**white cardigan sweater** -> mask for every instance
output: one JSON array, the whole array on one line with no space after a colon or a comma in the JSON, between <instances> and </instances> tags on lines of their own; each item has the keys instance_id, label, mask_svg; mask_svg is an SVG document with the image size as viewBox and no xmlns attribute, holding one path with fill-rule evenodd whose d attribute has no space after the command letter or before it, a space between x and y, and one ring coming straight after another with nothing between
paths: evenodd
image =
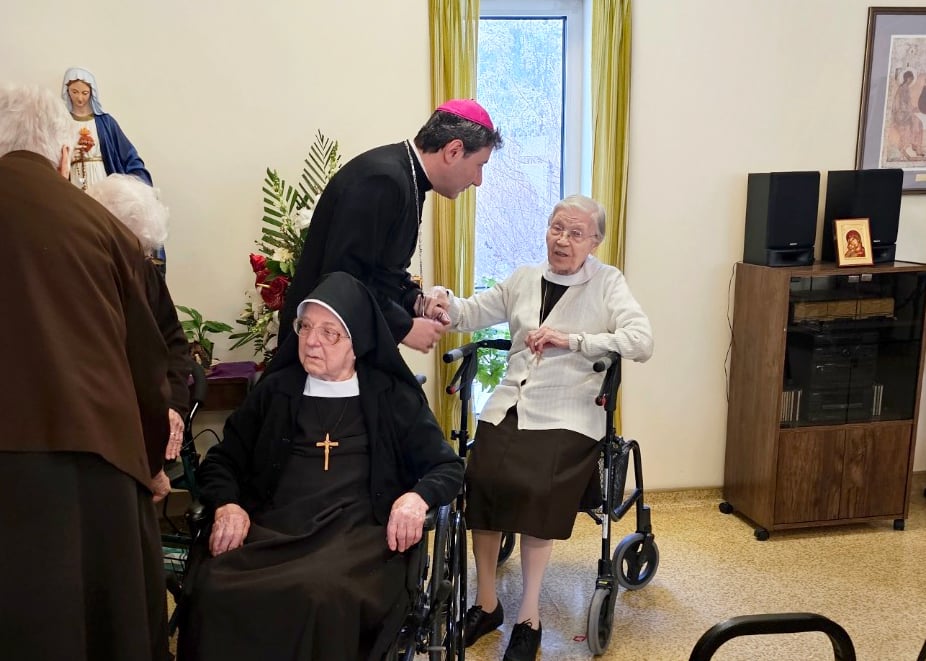
<instances>
[{"instance_id":1,"label":"white cardigan sweater","mask_svg":"<svg viewBox=\"0 0 926 661\"><path fill-rule=\"evenodd\" d=\"M605 410L595 404L603 374L594 372L592 363L614 350L625 358L643 363L653 354L653 339L649 320L633 297L622 273L617 268L602 264L590 256L597 270L586 283L571 285L553 308L543 324L549 328L569 334L569 349L546 347L540 360L525 346L526 333L538 328L541 303L541 279L547 268L546 264L518 268L509 278L490 289L465 299L451 295L449 312L454 330L473 331L508 321L512 340L506 375L483 408L480 419L493 424L500 424L511 405L517 405L519 429L570 429L598 441L606 432Z\"/></svg>"}]
</instances>

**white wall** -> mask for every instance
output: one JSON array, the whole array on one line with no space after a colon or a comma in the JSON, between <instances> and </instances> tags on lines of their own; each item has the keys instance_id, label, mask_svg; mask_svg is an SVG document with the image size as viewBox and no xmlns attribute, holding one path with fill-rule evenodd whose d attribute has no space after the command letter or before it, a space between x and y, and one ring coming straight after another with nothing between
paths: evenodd
<instances>
[{"instance_id":1,"label":"white wall","mask_svg":"<svg viewBox=\"0 0 926 661\"><path fill-rule=\"evenodd\" d=\"M733 264L742 257L747 172L854 169L868 5L867 0L657 0L634 2L629 218L626 271L633 290L651 317L656 335L656 352L649 364L628 367L625 394L625 432L644 441L647 480L651 486L710 486L722 484L726 412L726 354L730 338L728 323L728 290ZM898 258L926 262L926 197L905 195L902 203ZM920 424L916 469L926 468L926 425ZM917 2L892 2L896 5L921 5Z\"/></svg>"},{"instance_id":2,"label":"white wall","mask_svg":"<svg viewBox=\"0 0 926 661\"><path fill-rule=\"evenodd\" d=\"M176 303L197 307L213 319L235 320L252 281L247 256L259 234L264 170L270 165L295 184L316 129L339 140L345 159L370 147L411 137L429 113L427 8L424 2L366 0L286 2L282 0L136 3L96 0L74 4L37 0L8 6L0 30L1 79L59 87L66 67L83 66L97 74L104 108L116 117L145 160L172 213L168 280ZM746 173L752 171L853 168L868 0L636 0L635 4L627 273L635 294L654 321L657 354L648 364L627 366L623 430L643 443L648 488L721 485L726 411L724 363L728 343L727 294L732 265L742 257ZM901 258L926 261L926 197L904 196L898 253ZM926 468L926 423L918 441L917 469ZM428 359L410 354L413 370L431 373ZM103 24L116 26L102 39L95 35ZM425 218L425 246L430 246L430 222ZM916 1L894 0L893 5L917 5Z\"/></svg>"}]
</instances>

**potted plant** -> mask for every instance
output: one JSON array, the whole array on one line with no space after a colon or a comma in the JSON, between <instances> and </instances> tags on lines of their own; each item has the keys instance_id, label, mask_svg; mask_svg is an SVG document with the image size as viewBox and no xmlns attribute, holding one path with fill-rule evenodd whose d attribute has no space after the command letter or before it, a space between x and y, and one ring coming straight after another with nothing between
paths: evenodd
<instances>
[{"instance_id":1,"label":"potted plant","mask_svg":"<svg viewBox=\"0 0 926 661\"><path fill-rule=\"evenodd\" d=\"M203 315L196 309L184 306L177 305L176 309L190 318L181 320L181 325L191 345L191 353L193 357L203 368L208 370L212 363L214 343L206 335L229 332L233 329L227 324L213 320L204 320Z\"/></svg>"}]
</instances>

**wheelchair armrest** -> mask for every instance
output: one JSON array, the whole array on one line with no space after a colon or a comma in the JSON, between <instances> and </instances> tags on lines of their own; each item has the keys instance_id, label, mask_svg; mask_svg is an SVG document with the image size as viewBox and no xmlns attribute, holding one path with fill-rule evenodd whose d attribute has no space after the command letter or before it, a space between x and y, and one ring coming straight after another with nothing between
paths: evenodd
<instances>
[{"instance_id":1,"label":"wheelchair armrest","mask_svg":"<svg viewBox=\"0 0 926 661\"><path fill-rule=\"evenodd\" d=\"M440 508L436 507L434 508L430 508L426 514L423 526L424 531L430 531L435 528L438 515Z\"/></svg>"}]
</instances>

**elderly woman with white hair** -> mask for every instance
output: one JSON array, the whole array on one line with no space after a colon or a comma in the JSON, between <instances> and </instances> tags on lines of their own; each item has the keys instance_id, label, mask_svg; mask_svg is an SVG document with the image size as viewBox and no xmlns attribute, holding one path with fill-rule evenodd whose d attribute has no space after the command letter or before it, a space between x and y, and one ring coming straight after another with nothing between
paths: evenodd
<instances>
[{"instance_id":1,"label":"elderly woman with white hair","mask_svg":"<svg viewBox=\"0 0 926 661\"><path fill-rule=\"evenodd\" d=\"M504 661L534 661L542 634L539 600L542 578L549 561L554 539L569 539L585 488L594 482L600 452L598 442L605 434L605 419L594 403L601 383L591 365L610 352L617 352L627 359L642 362L652 356L653 340L649 320L634 298L621 271L592 256L606 234L606 216L601 204L587 196L572 195L554 205L546 231L547 262L520 267L502 283L464 300L438 287L432 292L433 302L447 308L453 330L472 331L507 322L512 336L506 375L482 409L466 472L466 521L472 533L477 575L475 603L466 616L464 640L467 647L502 624L505 615L496 591L496 567L502 532L519 532L523 586L520 606Z\"/></svg>"},{"instance_id":2,"label":"elderly woman with white hair","mask_svg":"<svg viewBox=\"0 0 926 661\"><path fill-rule=\"evenodd\" d=\"M169 409L170 433L165 458L171 460L177 458L182 442L185 418L189 410L189 390L188 381L191 371L189 344L176 313L175 307L162 274L152 256L167 238L169 210L159 199L158 191L133 176L121 174L112 174L87 189L87 193L103 205L137 237L148 258L145 283L148 300L169 352L168 380L171 395L168 401Z\"/></svg>"}]
</instances>

